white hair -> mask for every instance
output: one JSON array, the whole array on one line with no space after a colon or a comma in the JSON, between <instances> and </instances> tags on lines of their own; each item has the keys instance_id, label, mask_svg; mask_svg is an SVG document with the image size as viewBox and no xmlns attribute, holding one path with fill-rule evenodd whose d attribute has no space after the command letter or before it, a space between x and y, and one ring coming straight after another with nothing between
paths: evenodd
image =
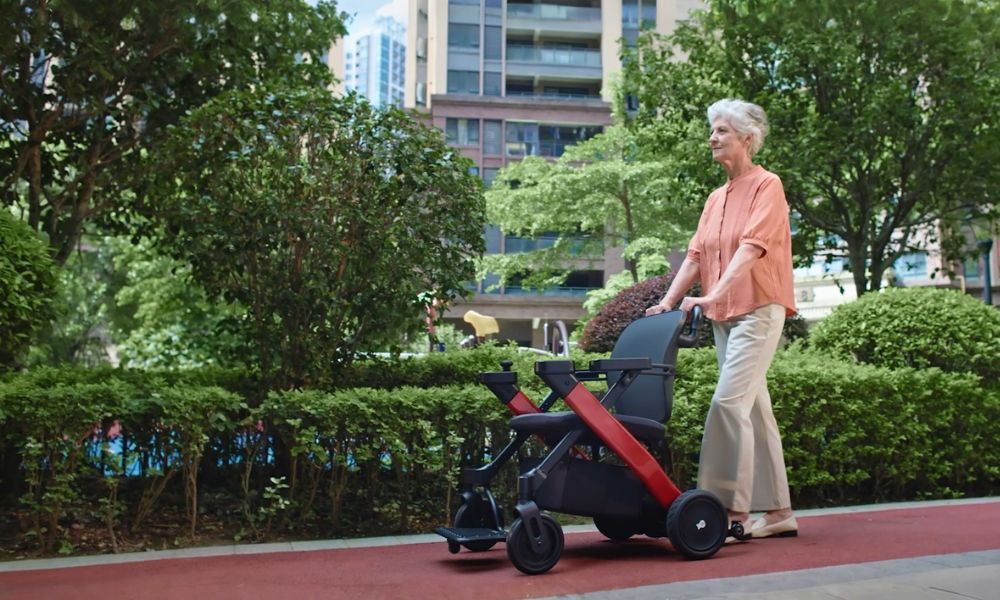
<instances>
[{"instance_id":1,"label":"white hair","mask_svg":"<svg viewBox=\"0 0 1000 600\"><path fill-rule=\"evenodd\" d=\"M751 135L750 156L754 155L760 150L769 131L768 119L764 110L761 106L738 99L726 98L717 101L707 108L708 119L710 126L716 119L725 118L739 135Z\"/></svg>"}]
</instances>

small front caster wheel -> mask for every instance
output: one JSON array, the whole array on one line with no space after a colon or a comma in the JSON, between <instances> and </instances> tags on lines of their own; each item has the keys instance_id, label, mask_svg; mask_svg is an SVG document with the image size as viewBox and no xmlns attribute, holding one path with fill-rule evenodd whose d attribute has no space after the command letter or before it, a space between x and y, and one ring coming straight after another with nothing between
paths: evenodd
<instances>
[{"instance_id":1,"label":"small front caster wheel","mask_svg":"<svg viewBox=\"0 0 1000 600\"><path fill-rule=\"evenodd\" d=\"M535 546L533 536L529 531L529 526L523 519L517 518L512 525L507 538L507 552L510 559L516 568L524 573L531 575L543 573L551 569L559 561L564 544L564 537L562 529L556 520L548 514L542 514L539 519L541 532L532 532L541 537L542 543L540 547Z\"/></svg>"},{"instance_id":2,"label":"small front caster wheel","mask_svg":"<svg viewBox=\"0 0 1000 600\"><path fill-rule=\"evenodd\" d=\"M729 532L729 524L727 511L718 498L708 491L695 489L683 493L670 505L667 515L667 531L670 542L685 558L697 560L711 557L722 547Z\"/></svg>"},{"instance_id":3,"label":"small front caster wheel","mask_svg":"<svg viewBox=\"0 0 1000 600\"><path fill-rule=\"evenodd\" d=\"M742 522L738 521L731 521L730 528L728 534L738 540L746 541L752 538L751 534L745 530Z\"/></svg>"},{"instance_id":4,"label":"small front caster wheel","mask_svg":"<svg viewBox=\"0 0 1000 600\"><path fill-rule=\"evenodd\" d=\"M457 511L454 520L454 528L500 529L492 516L486 516L483 509L484 501L478 499L472 504L463 504ZM479 540L466 542L462 544L469 550L473 552L482 552L490 549L498 542L494 540Z\"/></svg>"}]
</instances>

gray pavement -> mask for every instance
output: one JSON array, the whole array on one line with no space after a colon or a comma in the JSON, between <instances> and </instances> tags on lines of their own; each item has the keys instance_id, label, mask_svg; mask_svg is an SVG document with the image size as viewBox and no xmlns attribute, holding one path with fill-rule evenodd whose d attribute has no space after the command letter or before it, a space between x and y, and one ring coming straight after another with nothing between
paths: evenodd
<instances>
[{"instance_id":1,"label":"gray pavement","mask_svg":"<svg viewBox=\"0 0 1000 600\"><path fill-rule=\"evenodd\" d=\"M552 597L543 600L894 600L1000 600L1000 549L959 554L951 554L748 576L694 581L575 595Z\"/></svg>"},{"instance_id":2,"label":"gray pavement","mask_svg":"<svg viewBox=\"0 0 1000 600\"><path fill-rule=\"evenodd\" d=\"M1000 539L995 550L948 554L747 576L702 580L590 593L550 597L542 600L906 600L1000 600ZM0 562L0 573L18 571L182 558L338 549L421 543L440 543L441 539L437 534L372 538L222 546L122 554ZM1000 498L967 499L885 504L795 511L801 516L885 510L889 509L976 503L996 505L996 516L1000 519ZM564 527L566 533L595 530L589 525Z\"/></svg>"}]
</instances>

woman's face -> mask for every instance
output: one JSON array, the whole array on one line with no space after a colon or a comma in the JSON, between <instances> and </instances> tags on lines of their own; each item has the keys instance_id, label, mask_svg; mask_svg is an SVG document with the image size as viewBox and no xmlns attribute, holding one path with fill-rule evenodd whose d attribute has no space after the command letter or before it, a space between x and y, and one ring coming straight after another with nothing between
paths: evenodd
<instances>
[{"instance_id":1,"label":"woman's face","mask_svg":"<svg viewBox=\"0 0 1000 600\"><path fill-rule=\"evenodd\" d=\"M737 133L728 119L720 117L711 123L709 142L713 159L721 163L732 162L749 156L750 134L741 135Z\"/></svg>"}]
</instances>

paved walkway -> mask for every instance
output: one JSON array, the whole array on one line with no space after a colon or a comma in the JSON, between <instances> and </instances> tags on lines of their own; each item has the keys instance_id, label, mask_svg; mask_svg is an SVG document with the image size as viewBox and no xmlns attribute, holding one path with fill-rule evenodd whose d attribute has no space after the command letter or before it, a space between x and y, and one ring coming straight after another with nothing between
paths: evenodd
<instances>
[{"instance_id":1,"label":"paved walkway","mask_svg":"<svg viewBox=\"0 0 1000 600\"><path fill-rule=\"evenodd\" d=\"M278 598L282 600L358 598L476 598L480 600L526 598L606 600L759 599L777 600L960 599L1000 600L1000 498L988 498L799 511L800 537L728 545L709 561L684 561L665 541L639 538L623 543L609 542L589 527L568 527L564 557L549 574L531 577L522 575L509 564L502 544L487 552L449 555L441 538L432 535L186 549L174 551L37 560L0 563L0 600L71 599L111 595L117 598L211 600Z\"/></svg>"}]
</instances>

